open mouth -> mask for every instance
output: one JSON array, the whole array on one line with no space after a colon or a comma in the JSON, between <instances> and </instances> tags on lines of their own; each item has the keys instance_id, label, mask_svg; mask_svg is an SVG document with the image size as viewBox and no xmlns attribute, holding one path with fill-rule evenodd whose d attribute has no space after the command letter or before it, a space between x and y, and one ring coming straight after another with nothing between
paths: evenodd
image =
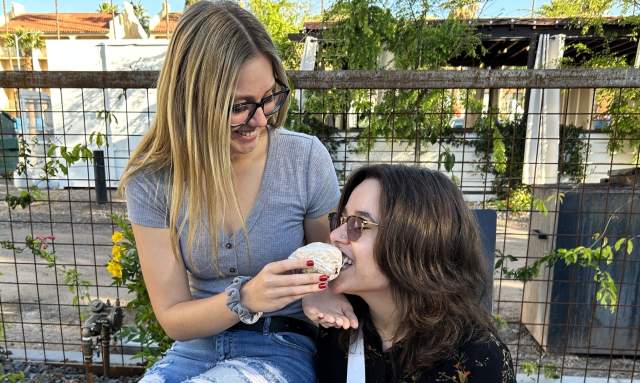
<instances>
[{"instance_id":1,"label":"open mouth","mask_svg":"<svg viewBox=\"0 0 640 383\"><path fill-rule=\"evenodd\" d=\"M258 129L255 128L251 129L239 128L241 129L234 130L233 133L246 138L256 137L258 133Z\"/></svg>"},{"instance_id":2,"label":"open mouth","mask_svg":"<svg viewBox=\"0 0 640 383\"><path fill-rule=\"evenodd\" d=\"M342 264L341 271L343 271L351 267L353 263L352 259L349 257L344 253L342 253L343 258L342 260Z\"/></svg>"}]
</instances>

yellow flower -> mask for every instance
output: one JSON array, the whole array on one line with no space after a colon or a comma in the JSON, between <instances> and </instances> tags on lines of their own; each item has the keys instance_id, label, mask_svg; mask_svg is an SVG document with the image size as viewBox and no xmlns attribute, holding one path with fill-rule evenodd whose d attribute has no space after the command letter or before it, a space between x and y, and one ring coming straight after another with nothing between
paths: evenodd
<instances>
[{"instance_id":1,"label":"yellow flower","mask_svg":"<svg viewBox=\"0 0 640 383\"><path fill-rule=\"evenodd\" d=\"M124 248L120 246L116 245L115 244L112 248L112 256L113 260L118 261L120 261L121 257L122 257Z\"/></svg>"},{"instance_id":2,"label":"yellow flower","mask_svg":"<svg viewBox=\"0 0 640 383\"><path fill-rule=\"evenodd\" d=\"M117 231L113 233L112 238L113 243L119 243L122 241L123 237L123 236L122 232Z\"/></svg>"},{"instance_id":3,"label":"yellow flower","mask_svg":"<svg viewBox=\"0 0 640 383\"><path fill-rule=\"evenodd\" d=\"M117 261L116 260L112 260L108 262L107 268L108 272L112 275L112 277L120 279L121 277L122 279L122 268L121 264Z\"/></svg>"}]
</instances>

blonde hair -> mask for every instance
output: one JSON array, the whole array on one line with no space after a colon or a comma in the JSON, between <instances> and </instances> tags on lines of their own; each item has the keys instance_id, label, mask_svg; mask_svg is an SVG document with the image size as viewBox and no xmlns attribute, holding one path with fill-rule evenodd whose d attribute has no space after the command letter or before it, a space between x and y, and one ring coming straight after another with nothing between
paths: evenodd
<instances>
[{"instance_id":1,"label":"blonde hair","mask_svg":"<svg viewBox=\"0 0 640 383\"><path fill-rule=\"evenodd\" d=\"M251 14L234 3L225 1L217 2L201 1L188 8L179 21L168 47L157 85L157 113L151 127L132 154L121 180L120 187L123 193L130 176L143 169L157 170L169 169L171 175L169 221L169 227L178 229L171 231L171 243L179 257L178 237L184 232L188 216L187 251L191 257L194 240L208 228L211 241L214 267L218 270L219 232L226 216L230 211L240 217L246 237L246 228L234 190L232 174L230 150L231 133L229 117L240 68L247 60L261 54L270 59L276 79L286 84L286 73L272 41L262 24ZM285 119L288 105L286 103L274 118L272 126L280 127ZM178 216L186 197L186 214L178 223Z\"/></svg>"}]
</instances>

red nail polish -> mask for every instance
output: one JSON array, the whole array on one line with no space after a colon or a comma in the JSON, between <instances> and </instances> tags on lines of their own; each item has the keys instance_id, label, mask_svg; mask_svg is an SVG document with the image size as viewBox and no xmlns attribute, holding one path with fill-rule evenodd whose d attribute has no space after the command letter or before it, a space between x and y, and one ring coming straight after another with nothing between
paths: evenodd
<instances>
[{"instance_id":1,"label":"red nail polish","mask_svg":"<svg viewBox=\"0 0 640 383\"><path fill-rule=\"evenodd\" d=\"M328 286L327 283L323 282L324 283L320 283L319 286L320 289L324 289Z\"/></svg>"},{"instance_id":2,"label":"red nail polish","mask_svg":"<svg viewBox=\"0 0 640 383\"><path fill-rule=\"evenodd\" d=\"M321 275L319 278L320 282L326 282L328 280L328 276L326 275Z\"/></svg>"},{"instance_id":3,"label":"red nail polish","mask_svg":"<svg viewBox=\"0 0 640 383\"><path fill-rule=\"evenodd\" d=\"M306 263L307 266L310 267L314 266L314 261L312 260L308 260Z\"/></svg>"}]
</instances>

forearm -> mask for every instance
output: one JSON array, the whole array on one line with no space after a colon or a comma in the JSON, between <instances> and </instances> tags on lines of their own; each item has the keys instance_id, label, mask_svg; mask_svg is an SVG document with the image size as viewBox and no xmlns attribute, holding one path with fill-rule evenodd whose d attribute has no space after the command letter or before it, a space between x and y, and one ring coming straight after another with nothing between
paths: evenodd
<instances>
[{"instance_id":1,"label":"forearm","mask_svg":"<svg viewBox=\"0 0 640 383\"><path fill-rule=\"evenodd\" d=\"M238 315L230 311L226 305L227 299L226 293L221 293L210 297L201 299L196 299L178 303L164 309L156 310L156 314L161 325L169 337L175 340L187 340L214 335L224 331L239 322Z\"/></svg>"}]
</instances>

